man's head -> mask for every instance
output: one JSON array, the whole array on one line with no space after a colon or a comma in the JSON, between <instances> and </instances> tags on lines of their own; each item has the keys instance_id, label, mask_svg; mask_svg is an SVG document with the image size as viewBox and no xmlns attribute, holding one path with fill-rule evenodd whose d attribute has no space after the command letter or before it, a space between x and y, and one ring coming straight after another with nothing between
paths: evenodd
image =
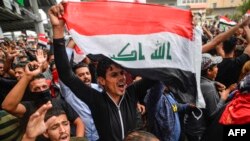
<instances>
[{"instance_id":1,"label":"man's head","mask_svg":"<svg viewBox=\"0 0 250 141\"><path fill-rule=\"evenodd\" d=\"M22 79L21 78L25 73L25 64L26 66L27 62L21 62L17 64L16 63L14 70L16 79L18 80Z\"/></svg>"},{"instance_id":2,"label":"man's head","mask_svg":"<svg viewBox=\"0 0 250 141\"><path fill-rule=\"evenodd\" d=\"M98 63L97 70L97 74L99 83L101 84L106 91L108 93L113 96L121 96L125 94L126 84L126 79L125 72L122 67L116 64L109 59L105 58Z\"/></svg>"},{"instance_id":3,"label":"man's head","mask_svg":"<svg viewBox=\"0 0 250 141\"><path fill-rule=\"evenodd\" d=\"M92 79L91 74L89 70L88 65L83 63L80 63L76 65L73 67L73 70L76 75L79 79L83 81L83 83L84 83L89 86L91 85L91 81Z\"/></svg>"},{"instance_id":4,"label":"man's head","mask_svg":"<svg viewBox=\"0 0 250 141\"><path fill-rule=\"evenodd\" d=\"M33 79L31 80L29 85L31 93L32 92L41 92L49 89L49 85L46 80L46 79L43 74L38 74L37 76L33 77Z\"/></svg>"},{"instance_id":5,"label":"man's head","mask_svg":"<svg viewBox=\"0 0 250 141\"><path fill-rule=\"evenodd\" d=\"M2 60L0 60L0 76L3 76L4 74L4 61Z\"/></svg>"},{"instance_id":6,"label":"man's head","mask_svg":"<svg viewBox=\"0 0 250 141\"><path fill-rule=\"evenodd\" d=\"M48 82L47 83L45 76L44 78L43 74L38 74L37 76L33 77L33 79L31 80L29 85L30 89L31 95L29 95L29 100L34 101L37 107L39 107L50 100L51 100L51 95Z\"/></svg>"},{"instance_id":7,"label":"man's head","mask_svg":"<svg viewBox=\"0 0 250 141\"><path fill-rule=\"evenodd\" d=\"M50 63L54 61L54 54L52 52L48 52L47 55L48 56L47 59L48 63Z\"/></svg>"},{"instance_id":8,"label":"man's head","mask_svg":"<svg viewBox=\"0 0 250 141\"><path fill-rule=\"evenodd\" d=\"M156 136L151 133L145 131L139 130L137 131L133 131L128 134L125 138L124 141L159 141L159 140Z\"/></svg>"},{"instance_id":9,"label":"man's head","mask_svg":"<svg viewBox=\"0 0 250 141\"><path fill-rule=\"evenodd\" d=\"M237 42L237 38L233 36L229 38L223 42L223 49L225 53L226 54L230 54L230 53L234 52L234 51L236 47Z\"/></svg>"},{"instance_id":10,"label":"man's head","mask_svg":"<svg viewBox=\"0 0 250 141\"><path fill-rule=\"evenodd\" d=\"M48 126L47 130L42 134L47 138L48 138L52 141L61 141L61 140L65 141L69 141L70 139L70 124L64 111L58 108L56 108L52 107L46 114L45 117L45 121L46 121L53 117L55 118Z\"/></svg>"},{"instance_id":11,"label":"man's head","mask_svg":"<svg viewBox=\"0 0 250 141\"><path fill-rule=\"evenodd\" d=\"M23 48L27 47L26 46L26 44L24 40L20 39L19 41L18 39L17 45Z\"/></svg>"},{"instance_id":12,"label":"man's head","mask_svg":"<svg viewBox=\"0 0 250 141\"><path fill-rule=\"evenodd\" d=\"M222 61L222 57L218 56L213 56L207 53L203 53L205 54L202 54L202 58L201 71L201 76L207 77L208 78L212 80L214 80L216 78L218 71L218 69L217 64L218 64Z\"/></svg>"}]
</instances>

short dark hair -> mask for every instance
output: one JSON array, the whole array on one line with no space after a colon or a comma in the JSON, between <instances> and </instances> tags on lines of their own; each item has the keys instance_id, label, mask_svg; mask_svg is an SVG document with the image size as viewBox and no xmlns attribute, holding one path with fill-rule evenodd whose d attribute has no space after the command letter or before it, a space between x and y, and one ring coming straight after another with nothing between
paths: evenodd
<instances>
[{"instance_id":1,"label":"short dark hair","mask_svg":"<svg viewBox=\"0 0 250 141\"><path fill-rule=\"evenodd\" d=\"M54 116L58 116L64 114L66 114L64 110L63 109L56 106L57 107L52 107L52 108L48 110L45 116L45 121L46 121L50 118Z\"/></svg>"},{"instance_id":2,"label":"short dark hair","mask_svg":"<svg viewBox=\"0 0 250 141\"><path fill-rule=\"evenodd\" d=\"M76 73L76 70L80 68L85 67L89 68L88 65L82 62L79 63L75 65L74 64L72 68L74 73Z\"/></svg>"},{"instance_id":3,"label":"short dark hair","mask_svg":"<svg viewBox=\"0 0 250 141\"><path fill-rule=\"evenodd\" d=\"M209 68L202 70L201 71L201 76L202 76L206 77L207 75L207 70L211 70L213 67L217 65L218 64L212 64Z\"/></svg>"},{"instance_id":4,"label":"short dark hair","mask_svg":"<svg viewBox=\"0 0 250 141\"><path fill-rule=\"evenodd\" d=\"M46 78L45 77L42 73L37 74L39 75L34 76L30 82L34 81L34 80Z\"/></svg>"},{"instance_id":5,"label":"short dark hair","mask_svg":"<svg viewBox=\"0 0 250 141\"><path fill-rule=\"evenodd\" d=\"M202 45L206 44L208 41L209 40L207 36L203 35L202 36Z\"/></svg>"},{"instance_id":6,"label":"short dark hair","mask_svg":"<svg viewBox=\"0 0 250 141\"><path fill-rule=\"evenodd\" d=\"M47 55L47 61L49 61L50 57L54 55L55 54L51 51L46 51Z\"/></svg>"},{"instance_id":7,"label":"short dark hair","mask_svg":"<svg viewBox=\"0 0 250 141\"><path fill-rule=\"evenodd\" d=\"M20 62L16 64L15 63L14 69L17 68L25 68L26 64L30 63L27 61L23 61L25 62Z\"/></svg>"},{"instance_id":8,"label":"short dark hair","mask_svg":"<svg viewBox=\"0 0 250 141\"><path fill-rule=\"evenodd\" d=\"M231 36L231 37L224 41L223 44L223 49L226 55L227 54L233 52L236 47L237 42L237 38L233 36Z\"/></svg>"},{"instance_id":9,"label":"short dark hair","mask_svg":"<svg viewBox=\"0 0 250 141\"><path fill-rule=\"evenodd\" d=\"M103 59L98 62L97 69L97 76L100 77L106 78L106 73L108 69L109 67L110 69L111 65L115 65L121 67L121 66L114 62L110 59L106 58Z\"/></svg>"},{"instance_id":10,"label":"short dark hair","mask_svg":"<svg viewBox=\"0 0 250 141\"><path fill-rule=\"evenodd\" d=\"M126 135L126 136L124 140L125 141L150 141L152 139L158 139L155 135L149 132L141 130L135 130L130 132Z\"/></svg>"}]
</instances>

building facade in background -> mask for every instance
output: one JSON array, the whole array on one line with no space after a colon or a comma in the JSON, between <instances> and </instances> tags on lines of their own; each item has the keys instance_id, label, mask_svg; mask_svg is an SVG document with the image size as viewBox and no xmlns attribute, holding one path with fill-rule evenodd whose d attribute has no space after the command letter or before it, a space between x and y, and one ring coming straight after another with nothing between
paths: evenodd
<instances>
[{"instance_id":1,"label":"building facade in background","mask_svg":"<svg viewBox=\"0 0 250 141\"><path fill-rule=\"evenodd\" d=\"M237 7L243 3L243 0L177 0L177 6L190 6L190 8L196 12L197 11L204 13L202 12L207 12L209 14L224 15L229 13L232 14L236 12L236 7Z\"/></svg>"},{"instance_id":2,"label":"building facade in background","mask_svg":"<svg viewBox=\"0 0 250 141\"><path fill-rule=\"evenodd\" d=\"M190 8L194 14L196 19L202 23L206 20L204 19L212 19L217 16L232 15L237 13L236 7L237 7L243 3L243 0L177 0L176 5L176 6L181 7L182 7L186 6Z\"/></svg>"}]
</instances>

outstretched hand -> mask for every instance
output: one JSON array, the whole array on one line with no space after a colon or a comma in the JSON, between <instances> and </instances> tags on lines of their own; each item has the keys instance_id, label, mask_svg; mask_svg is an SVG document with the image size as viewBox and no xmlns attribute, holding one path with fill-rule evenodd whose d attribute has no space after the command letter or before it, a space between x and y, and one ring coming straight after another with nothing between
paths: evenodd
<instances>
[{"instance_id":1,"label":"outstretched hand","mask_svg":"<svg viewBox=\"0 0 250 141\"><path fill-rule=\"evenodd\" d=\"M48 102L39 108L35 113L30 116L27 126L26 131L24 135L22 140L25 141L33 141L37 138L36 137L44 133L47 129L48 125L50 125L55 119L55 117L50 118L47 122L44 121L45 115L47 112L52 106L51 102L49 100Z\"/></svg>"},{"instance_id":2,"label":"outstretched hand","mask_svg":"<svg viewBox=\"0 0 250 141\"><path fill-rule=\"evenodd\" d=\"M6 57L6 59L11 60L12 60L16 57L17 57L20 52L21 51L14 49L12 50L4 48L3 49L2 51L5 53Z\"/></svg>"},{"instance_id":3,"label":"outstretched hand","mask_svg":"<svg viewBox=\"0 0 250 141\"><path fill-rule=\"evenodd\" d=\"M43 53L45 52L41 49L37 49L36 53L35 51L36 58L38 62L39 63L43 64L47 59L47 55Z\"/></svg>"}]
</instances>

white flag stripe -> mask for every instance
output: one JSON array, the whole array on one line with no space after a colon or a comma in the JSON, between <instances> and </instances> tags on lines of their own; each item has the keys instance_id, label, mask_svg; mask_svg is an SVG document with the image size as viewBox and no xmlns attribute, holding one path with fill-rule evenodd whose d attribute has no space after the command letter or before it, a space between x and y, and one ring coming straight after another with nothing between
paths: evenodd
<instances>
[{"instance_id":1,"label":"white flag stripe","mask_svg":"<svg viewBox=\"0 0 250 141\"><path fill-rule=\"evenodd\" d=\"M47 41L39 40L38 39L38 43L42 44L43 45L47 45Z\"/></svg>"},{"instance_id":2,"label":"white flag stripe","mask_svg":"<svg viewBox=\"0 0 250 141\"><path fill-rule=\"evenodd\" d=\"M196 107L201 108L205 108L206 106L204 98L201 92L200 85L201 70L201 66L202 54L201 55L202 49L202 43L201 38L200 38L202 34L202 30L198 28L196 28L194 34L195 32L195 39L192 43L191 47L195 47L193 54L194 57L193 58L195 69L196 70L195 73L196 77L197 91L198 95L197 93L196 106Z\"/></svg>"},{"instance_id":3,"label":"white flag stripe","mask_svg":"<svg viewBox=\"0 0 250 141\"><path fill-rule=\"evenodd\" d=\"M88 36L80 35L73 29L69 31L77 45L78 45L87 53L98 54L102 54L108 57L112 57L118 55L122 48L126 46L129 42L131 44L124 50L123 54L131 54L131 52L136 51L137 55L137 59L132 61L125 61L113 60L120 64L121 64L125 67L132 68L161 68L165 67L172 68L176 68L187 71L196 72L192 66L194 66L193 56L190 56L190 53L194 53L195 47L190 46L192 41L175 34L171 33L163 32L151 34L139 35L128 35L123 34L117 35L106 35ZM159 49L160 45L165 43L165 54L164 59L154 59L156 60L151 59L151 54L155 52L156 49ZM142 50L142 54L145 58L145 60L138 60L139 47L139 43L141 43ZM168 60L166 55L167 55L171 56L172 60ZM170 48L167 45L167 43L170 43ZM169 48L169 54L167 53Z\"/></svg>"}]
</instances>

